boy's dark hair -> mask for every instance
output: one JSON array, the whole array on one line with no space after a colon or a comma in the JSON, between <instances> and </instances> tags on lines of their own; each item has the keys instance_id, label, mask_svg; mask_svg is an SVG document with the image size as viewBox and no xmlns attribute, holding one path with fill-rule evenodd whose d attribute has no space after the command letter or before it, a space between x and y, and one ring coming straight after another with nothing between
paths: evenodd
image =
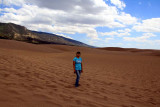
<instances>
[{"instance_id":1,"label":"boy's dark hair","mask_svg":"<svg viewBox=\"0 0 160 107\"><path fill-rule=\"evenodd\" d=\"M82 54L79 52L79 51L75 53L77 54Z\"/></svg>"}]
</instances>

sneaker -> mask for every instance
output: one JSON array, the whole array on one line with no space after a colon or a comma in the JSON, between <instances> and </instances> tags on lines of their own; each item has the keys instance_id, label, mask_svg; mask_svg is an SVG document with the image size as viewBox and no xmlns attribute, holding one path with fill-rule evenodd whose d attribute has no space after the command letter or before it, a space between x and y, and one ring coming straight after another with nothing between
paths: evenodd
<instances>
[{"instance_id":1,"label":"sneaker","mask_svg":"<svg viewBox=\"0 0 160 107\"><path fill-rule=\"evenodd\" d=\"M78 85L75 85L75 87L78 87Z\"/></svg>"},{"instance_id":2,"label":"sneaker","mask_svg":"<svg viewBox=\"0 0 160 107\"><path fill-rule=\"evenodd\" d=\"M75 87L81 86L79 85L81 84L76 85L75 83Z\"/></svg>"}]
</instances>

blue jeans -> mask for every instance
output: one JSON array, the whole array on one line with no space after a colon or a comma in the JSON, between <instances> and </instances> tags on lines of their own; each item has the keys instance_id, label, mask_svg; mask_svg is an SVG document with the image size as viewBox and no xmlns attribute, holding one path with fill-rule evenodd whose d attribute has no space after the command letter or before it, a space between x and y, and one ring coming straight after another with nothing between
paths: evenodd
<instances>
[{"instance_id":1,"label":"blue jeans","mask_svg":"<svg viewBox=\"0 0 160 107\"><path fill-rule=\"evenodd\" d=\"M80 78L81 70L76 70L76 74L77 76L75 84L75 86L78 86Z\"/></svg>"}]
</instances>

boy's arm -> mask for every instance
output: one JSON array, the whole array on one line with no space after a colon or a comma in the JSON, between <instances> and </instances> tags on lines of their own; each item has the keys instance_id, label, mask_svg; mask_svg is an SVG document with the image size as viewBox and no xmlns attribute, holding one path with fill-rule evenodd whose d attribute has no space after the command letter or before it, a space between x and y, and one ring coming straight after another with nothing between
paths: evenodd
<instances>
[{"instance_id":1,"label":"boy's arm","mask_svg":"<svg viewBox=\"0 0 160 107\"><path fill-rule=\"evenodd\" d=\"M75 61L73 61L73 66L74 72L75 74Z\"/></svg>"}]
</instances>

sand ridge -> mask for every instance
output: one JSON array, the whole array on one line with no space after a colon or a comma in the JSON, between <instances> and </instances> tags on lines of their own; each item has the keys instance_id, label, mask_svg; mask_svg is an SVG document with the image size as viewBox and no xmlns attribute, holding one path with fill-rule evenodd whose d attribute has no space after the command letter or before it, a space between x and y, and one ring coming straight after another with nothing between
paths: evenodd
<instances>
[{"instance_id":1,"label":"sand ridge","mask_svg":"<svg viewBox=\"0 0 160 107\"><path fill-rule=\"evenodd\" d=\"M0 103L1 107L68 107L160 107L160 71L159 73L160 65L160 57L147 54L143 54L128 52L115 51L111 51L96 49L80 47L59 45L38 45L21 42L17 41L7 40L0 40ZM81 74L80 82L81 86L76 89L73 85L76 77L74 73L73 74L72 63L73 58L77 50L81 51L84 65L84 73Z\"/></svg>"}]
</instances>

